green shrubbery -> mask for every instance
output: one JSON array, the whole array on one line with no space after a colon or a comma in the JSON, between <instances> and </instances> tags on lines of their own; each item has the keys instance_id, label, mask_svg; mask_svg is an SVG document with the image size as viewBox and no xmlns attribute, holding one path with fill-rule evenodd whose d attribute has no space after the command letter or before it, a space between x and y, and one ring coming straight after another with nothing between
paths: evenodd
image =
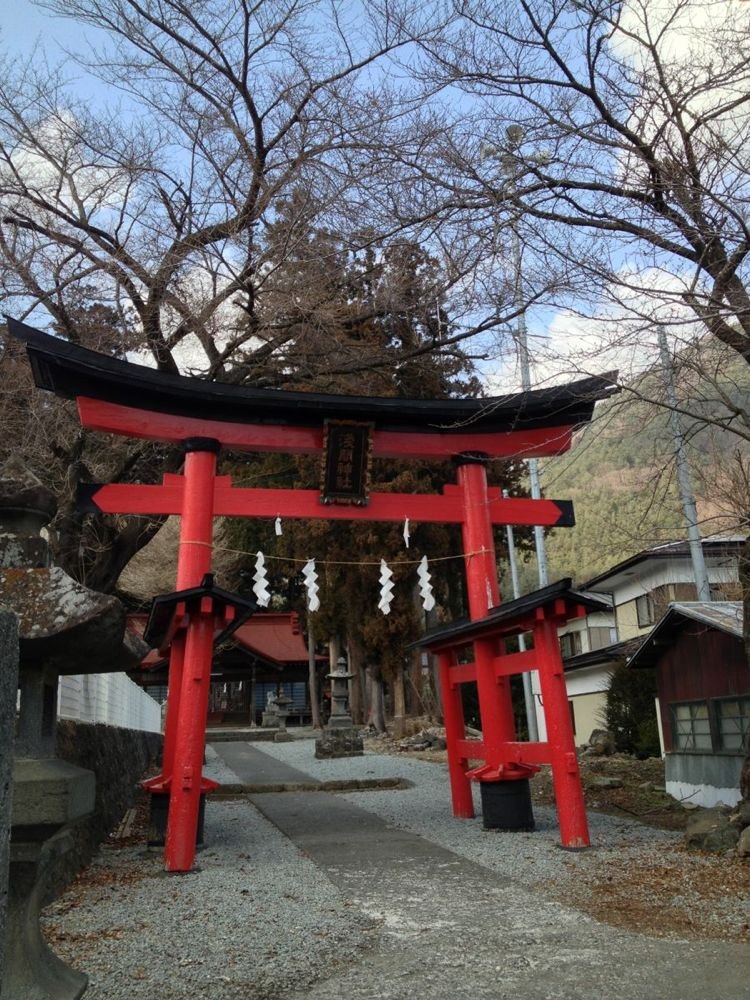
<instances>
[{"instance_id":1,"label":"green shrubbery","mask_svg":"<svg viewBox=\"0 0 750 1000\"><path fill-rule=\"evenodd\" d=\"M660 755L660 749L655 705L656 689L655 673L652 669L630 670L623 662L611 674L604 719L606 728L613 733L617 751L633 754L641 758Z\"/></svg>"}]
</instances>

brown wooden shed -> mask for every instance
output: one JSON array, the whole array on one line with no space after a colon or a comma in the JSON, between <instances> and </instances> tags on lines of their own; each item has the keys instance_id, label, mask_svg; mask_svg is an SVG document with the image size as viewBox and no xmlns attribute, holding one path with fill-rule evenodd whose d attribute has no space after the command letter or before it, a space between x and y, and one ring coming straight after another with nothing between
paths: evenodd
<instances>
[{"instance_id":1,"label":"brown wooden shed","mask_svg":"<svg viewBox=\"0 0 750 1000\"><path fill-rule=\"evenodd\" d=\"M667 792L680 799L687 799L700 805L733 804L740 798L739 780L750 731L750 674L744 650L742 603L718 602L677 602L670 604L665 614L628 662L631 669L654 667L656 671L661 726L666 758L665 764Z\"/></svg>"}]
</instances>

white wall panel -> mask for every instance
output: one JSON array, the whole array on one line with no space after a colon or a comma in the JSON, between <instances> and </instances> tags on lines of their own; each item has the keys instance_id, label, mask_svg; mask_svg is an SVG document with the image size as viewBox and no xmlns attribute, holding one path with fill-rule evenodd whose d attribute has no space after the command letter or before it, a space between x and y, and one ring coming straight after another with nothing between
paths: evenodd
<instances>
[{"instance_id":1,"label":"white wall panel","mask_svg":"<svg viewBox=\"0 0 750 1000\"><path fill-rule=\"evenodd\" d=\"M161 713L159 704L124 673L104 673L60 677L58 696L58 713L60 718L93 723L101 723L135 730L161 732Z\"/></svg>"}]
</instances>

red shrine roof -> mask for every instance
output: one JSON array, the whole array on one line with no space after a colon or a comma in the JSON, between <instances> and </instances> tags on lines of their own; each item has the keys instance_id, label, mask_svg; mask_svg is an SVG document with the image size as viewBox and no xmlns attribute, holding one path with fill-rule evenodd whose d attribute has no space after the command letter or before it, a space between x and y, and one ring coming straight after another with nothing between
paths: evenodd
<instances>
[{"instance_id":1,"label":"red shrine roof","mask_svg":"<svg viewBox=\"0 0 750 1000\"><path fill-rule=\"evenodd\" d=\"M271 664L281 666L288 663L306 663L308 659L308 652L304 637L301 633L298 615L292 613L270 612L258 612L235 630L230 639L236 646ZM128 617L128 628L142 638L148 616L144 613L130 613ZM156 650L151 649L140 665L147 670L157 669L165 663L167 658Z\"/></svg>"},{"instance_id":2,"label":"red shrine roof","mask_svg":"<svg viewBox=\"0 0 750 1000\"><path fill-rule=\"evenodd\" d=\"M236 629L232 636L232 641L242 648L269 662L281 665L293 662L307 662L308 656L307 646L301 633L298 616L292 613L258 612Z\"/></svg>"}]
</instances>

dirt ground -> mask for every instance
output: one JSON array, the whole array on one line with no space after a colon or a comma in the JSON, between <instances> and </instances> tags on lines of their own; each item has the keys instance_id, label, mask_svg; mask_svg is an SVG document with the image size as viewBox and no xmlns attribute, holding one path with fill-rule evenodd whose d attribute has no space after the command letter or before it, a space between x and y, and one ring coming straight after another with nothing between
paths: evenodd
<instances>
[{"instance_id":1,"label":"dirt ground","mask_svg":"<svg viewBox=\"0 0 750 1000\"><path fill-rule=\"evenodd\" d=\"M624 754L615 754L608 756L592 756L580 754L579 764L587 809L629 817L661 829L684 830L690 815L690 808L667 795L664 786L664 762L659 758L637 759ZM410 748L408 744L420 742L419 728L413 736L398 739L390 733L365 738L365 747L380 753L406 754L419 759L443 763L447 761L446 750L431 748L420 750ZM555 805L551 771L550 767L543 767L531 782L532 802L542 805ZM433 734L442 734L442 729L430 727L423 731ZM611 787L597 783L599 779L610 779Z\"/></svg>"},{"instance_id":2,"label":"dirt ground","mask_svg":"<svg viewBox=\"0 0 750 1000\"><path fill-rule=\"evenodd\" d=\"M750 859L739 858L733 851L722 855L696 853L679 842L673 848L656 845L640 854L637 864L627 856L619 857L615 851L592 851L585 865L564 861L559 879L539 887L544 893L609 924L658 936L750 942ZM684 831L693 809L667 795L664 789L664 764L660 758L640 760L621 754L599 757L582 755L579 760L587 810L624 816L655 828ZM381 753L406 754L419 759L446 762L446 751L437 749L412 750L403 748L406 742L388 735L366 739L366 746ZM540 805L554 805L551 771L547 766L531 781L532 801ZM609 778L612 787L601 787L596 781Z\"/></svg>"},{"instance_id":3,"label":"dirt ground","mask_svg":"<svg viewBox=\"0 0 750 1000\"><path fill-rule=\"evenodd\" d=\"M623 754L601 757L580 755L579 764L587 809L629 817L661 829L684 830L690 815L690 810L667 794L664 788L664 762L659 758L638 759ZM533 800L541 804L554 806L554 795L550 768L545 767L531 784ZM603 787L596 784L597 779L613 779L622 783L619 787Z\"/></svg>"}]
</instances>

